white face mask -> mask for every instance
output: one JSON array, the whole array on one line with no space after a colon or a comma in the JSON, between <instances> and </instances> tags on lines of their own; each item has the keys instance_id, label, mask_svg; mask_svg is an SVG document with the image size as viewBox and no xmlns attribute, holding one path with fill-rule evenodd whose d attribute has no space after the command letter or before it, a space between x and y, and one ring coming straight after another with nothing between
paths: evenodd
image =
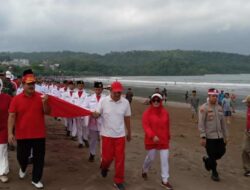
<instances>
[{"instance_id":1,"label":"white face mask","mask_svg":"<svg viewBox=\"0 0 250 190\"><path fill-rule=\"evenodd\" d=\"M0 94L1 94L3 86L3 83L1 79L0 80Z\"/></svg>"}]
</instances>

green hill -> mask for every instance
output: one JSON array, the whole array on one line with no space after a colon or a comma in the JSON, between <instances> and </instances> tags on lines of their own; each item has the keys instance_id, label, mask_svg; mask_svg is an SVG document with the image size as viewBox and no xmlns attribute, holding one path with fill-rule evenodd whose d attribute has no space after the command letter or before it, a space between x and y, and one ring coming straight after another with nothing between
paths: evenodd
<instances>
[{"instance_id":1,"label":"green hill","mask_svg":"<svg viewBox=\"0 0 250 190\"><path fill-rule=\"evenodd\" d=\"M0 61L9 60L16 58L20 58L29 59L33 69L38 73L48 75L57 74L62 71L64 75L141 75L192 75L215 74L229 74L250 73L250 56L229 53L215 52L192 51L172 50L170 51L140 51L118 52L113 52L103 55L78 52L65 51L59 52L33 52L29 53L17 52L9 53L11 52L4 52L0 53ZM60 63L60 67L54 71L53 71L47 66ZM44 68L38 65L42 63L46 63ZM19 68L15 68L18 73L22 70Z\"/></svg>"}]
</instances>

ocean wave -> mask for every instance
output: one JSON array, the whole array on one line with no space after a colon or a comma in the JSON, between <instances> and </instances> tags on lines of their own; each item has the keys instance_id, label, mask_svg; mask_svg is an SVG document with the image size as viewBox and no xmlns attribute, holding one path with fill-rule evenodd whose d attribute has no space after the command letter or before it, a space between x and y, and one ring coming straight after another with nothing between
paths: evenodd
<instances>
[{"instance_id":1,"label":"ocean wave","mask_svg":"<svg viewBox=\"0 0 250 190\"><path fill-rule=\"evenodd\" d=\"M182 86L201 87L206 87L204 88L212 87L216 87L235 88L244 88L249 90L250 88L250 84L242 83L238 83L210 82L196 82L170 81L163 81L143 80L138 80L124 79L121 77L112 77L104 78L92 77L90 78L85 78L83 79L90 82L95 81L102 81L108 83L112 83L112 82L117 80L121 82L126 85L137 85L135 86L141 85L146 86L144 85L155 86L155 85L162 86Z\"/></svg>"}]
</instances>

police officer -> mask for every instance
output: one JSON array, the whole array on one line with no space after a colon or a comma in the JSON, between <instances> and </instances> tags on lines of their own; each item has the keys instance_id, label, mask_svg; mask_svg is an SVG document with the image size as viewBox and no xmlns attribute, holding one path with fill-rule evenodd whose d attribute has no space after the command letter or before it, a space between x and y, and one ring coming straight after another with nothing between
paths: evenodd
<instances>
[{"instance_id":1,"label":"police officer","mask_svg":"<svg viewBox=\"0 0 250 190\"><path fill-rule=\"evenodd\" d=\"M226 146L228 139L228 132L225 124L222 107L218 103L218 97L219 91L213 88L208 90L208 102L204 104L200 107L199 114L199 122L198 124L200 132L201 141L201 145L205 147L208 156L203 156L203 161L207 170L212 172L211 178L215 181L220 181L219 175L217 171L217 165L216 161L224 155L226 151Z\"/></svg>"}]
</instances>

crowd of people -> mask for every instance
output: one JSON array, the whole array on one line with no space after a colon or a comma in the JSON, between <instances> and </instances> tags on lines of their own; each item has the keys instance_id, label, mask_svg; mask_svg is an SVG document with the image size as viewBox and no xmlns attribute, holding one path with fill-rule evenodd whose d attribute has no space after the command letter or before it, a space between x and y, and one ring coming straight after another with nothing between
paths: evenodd
<instances>
[{"instance_id":1,"label":"crowd of people","mask_svg":"<svg viewBox=\"0 0 250 190\"><path fill-rule=\"evenodd\" d=\"M234 93L231 93L231 94L228 92L224 93L224 89L223 91L222 89L218 95L217 102L222 108L223 112L227 125L230 125L231 123L231 117L234 112L235 114L235 109L236 97ZM193 121L197 123L198 121L198 109L200 105L200 99L198 95L196 90L192 90L191 96L189 98L189 95L188 90L185 94L185 102L190 104L191 108L192 118ZM207 101L209 101L209 98L207 98Z\"/></svg>"},{"instance_id":2,"label":"crowd of people","mask_svg":"<svg viewBox=\"0 0 250 190\"><path fill-rule=\"evenodd\" d=\"M78 148L88 147L89 151L89 162L95 162L96 158L97 144L101 142L101 157L100 172L101 176L105 178L109 173L111 162L115 162L114 188L124 190L125 158L125 147L126 141L130 142L132 137L131 124L131 106L133 95L132 89L128 89L125 97L122 96L124 89L123 85L118 81L112 83L107 93L103 92L104 88L103 83L99 81L94 82L93 87L93 93L89 93L85 90L84 81L42 81L36 78L32 70L28 69L23 72L23 76L15 79L9 71L0 73L0 181L4 183L8 181L9 166L8 157L8 145L16 145L16 149L17 159L20 167L19 174L19 178L22 179L26 177L26 169L31 159L33 165L32 178L32 183L36 188L40 189L44 187L42 180L45 159L46 131L45 120L44 115L49 114L53 111L50 105L50 99L52 96L74 105L90 111L90 115L84 115L76 117L68 117L54 118L62 121L65 126L66 135L71 137L71 139L78 142ZM229 112L233 107L229 100L229 94L226 93L222 99L217 89L209 89L207 102L200 106L200 101L195 90L192 91L192 96L190 102L192 109L192 119L198 122L198 127L200 131L200 143L205 148L207 155L203 157L204 167L210 172L212 180L216 181L220 181L219 173L217 170L217 162L225 153L228 140L228 124L230 123ZM166 189L171 190L173 188L169 181L169 146L171 137L170 130L170 117L165 105L167 101L167 91L165 88L162 92L157 88L149 98L148 107L144 112L142 116L142 125L145 135L144 143L147 154L142 165L142 178L147 180L149 171L152 165L156 155L159 151L161 162L161 185ZM247 116L247 123L242 158L245 172L244 176L250 176L250 95L244 101L248 107Z\"/></svg>"}]
</instances>

